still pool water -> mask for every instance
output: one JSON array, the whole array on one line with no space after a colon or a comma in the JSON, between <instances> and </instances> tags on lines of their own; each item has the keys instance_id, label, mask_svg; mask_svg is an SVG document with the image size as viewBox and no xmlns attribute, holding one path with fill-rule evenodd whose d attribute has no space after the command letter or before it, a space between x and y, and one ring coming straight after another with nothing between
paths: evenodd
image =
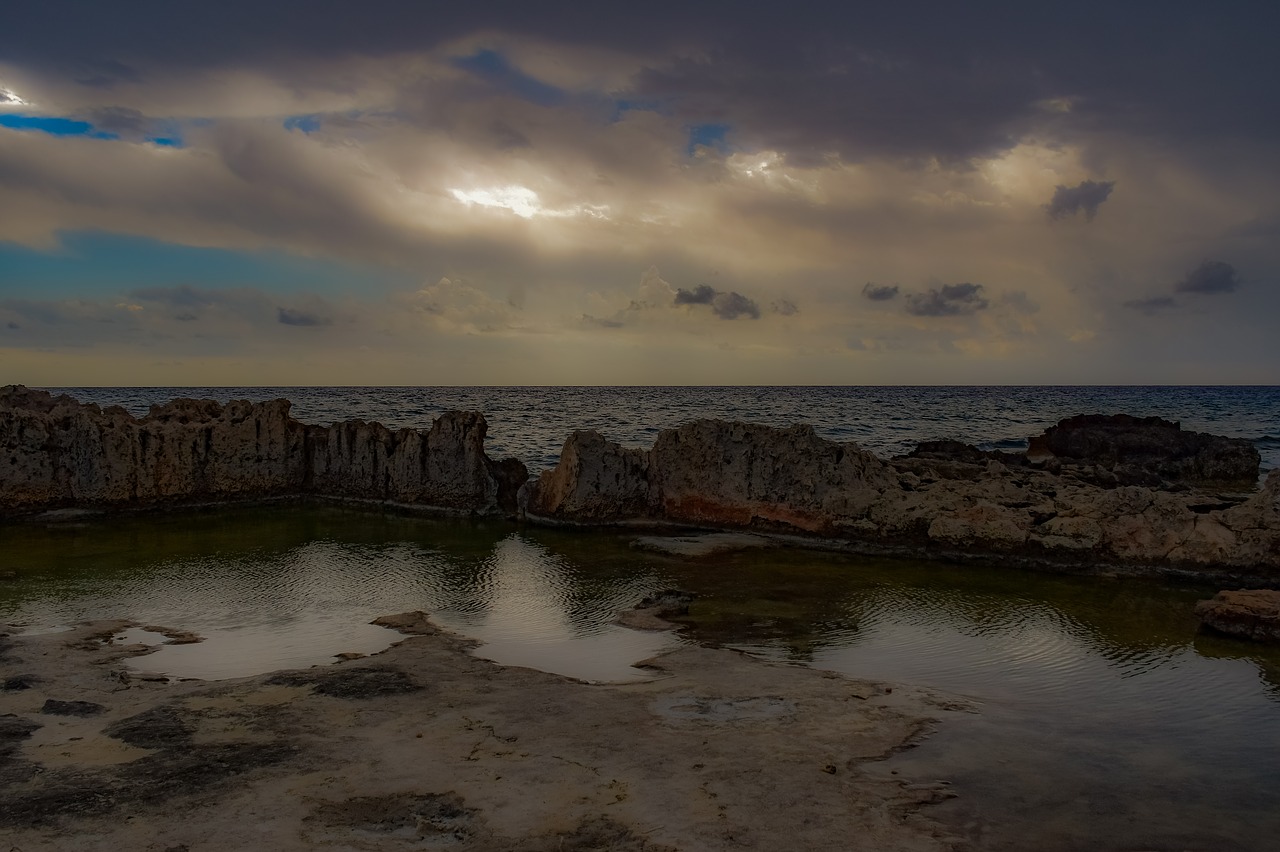
<instances>
[{"instance_id":1,"label":"still pool water","mask_svg":"<svg viewBox=\"0 0 1280 852\"><path fill-rule=\"evenodd\" d=\"M949 779L960 796L931 812L984 850L1272 850L1280 833L1280 652L1198 634L1191 607L1215 589L1149 581L1070 577L781 549L681 560L633 549L626 533L528 529L501 522L444 521L315 506L277 506L141 516L72 524L0 526L0 620L30 631L55 629L83 619L126 617L150 625L194 630L205 642L168 646L130 663L140 669L208 680L331 662L339 652L375 652L402 637L367 622L380 615L421 608L441 624L482 643L476 653L505 664L529 666L592 681L618 681L648 676L630 665L682 642L710 643L862 677L929 687L973 701L978 713L946 713L936 735L891 762L904 777ZM635 632L613 624L614 614L653 591L675 585L698 595L678 635Z\"/></svg>"}]
</instances>

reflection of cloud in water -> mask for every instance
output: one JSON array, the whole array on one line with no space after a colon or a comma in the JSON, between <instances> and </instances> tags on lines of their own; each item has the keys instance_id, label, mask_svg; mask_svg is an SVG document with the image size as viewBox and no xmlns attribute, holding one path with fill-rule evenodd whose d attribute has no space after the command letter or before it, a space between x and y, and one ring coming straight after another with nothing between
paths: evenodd
<instances>
[{"instance_id":1,"label":"reflection of cloud in water","mask_svg":"<svg viewBox=\"0 0 1280 852\"><path fill-rule=\"evenodd\" d=\"M481 585L483 617L463 620L442 612L439 621L483 642L476 655L507 665L528 666L586 680L611 681L638 679L648 675L629 665L673 646L678 641L668 634L638 632L609 623L611 613L599 612L593 623L583 624L573 617L574 581L572 569L547 549L515 533L496 544Z\"/></svg>"}]
</instances>

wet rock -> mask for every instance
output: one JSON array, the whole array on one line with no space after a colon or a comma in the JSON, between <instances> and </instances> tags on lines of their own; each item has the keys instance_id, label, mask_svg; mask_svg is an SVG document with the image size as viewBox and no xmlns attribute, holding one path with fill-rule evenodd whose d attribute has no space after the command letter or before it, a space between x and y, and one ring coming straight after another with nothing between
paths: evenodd
<instances>
[{"instance_id":1,"label":"wet rock","mask_svg":"<svg viewBox=\"0 0 1280 852\"><path fill-rule=\"evenodd\" d=\"M41 713L51 715L87 717L102 714L105 710L104 705L86 701L64 701L53 699L47 699L41 709Z\"/></svg>"},{"instance_id":2,"label":"wet rock","mask_svg":"<svg viewBox=\"0 0 1280 852\"><path fill-rule=\"evenodd\" d=\"M366 667L362 668L343 668L311 671L286 672L271 676L265 683L272 685L301 686L312 686L317 694L349 699L366 699L419 691L424 688L416 683L403 671L384 667Z\"/></svg>"},{"instance_id":3,"label":"wet rock","mask_svg":"<svg viewBox=\"0 0 1280 852\"><path fill-rule=\"evenodd\" d=\"M691 593L676 589L666 589L645 597L633 609L621 611L616 620L621 625L639 630L668 630L677 626L666 619L674 616L683 616L688 614L690 604L696 597Z\"/></svg>"},{"instance_id":4,"label":"wet rock","mask_svg":"<svg viewBox=\"0 0 1280 852\"><path fill-rule=\"evenodd\" d=\"M41 682L41 678L35 675L20 675L7 678L2 682L0 682L0 690L7 691L19 691L29 689Z\"/></svg>"},{"instance_id":5,"label":"wet rock","mask_svg":"<svg viewBox=\"0 0 1280 852\"><path fill-rule=\"evenodd\" d=\"M14 714L0 715L0 756L10 754L16 743L29 737L32 732L40 728L41 724L18 716Z\"/></svg>"},{"instance_id":6,"label":"wet rock","mask_svg":"<svg viewBox=\"0 0 1280 852\"><path fill-rule=\"evenodd\" d=\"M373 620L372 624L395 630L410 635L433 635L440 632L438 628L430 622L430 618L427 613L420 611L412 611L404 613L382 616Z\"/></svg>"},{"instance_id":7,"label":"wet rock","mask_svg":"<svg viewBox=\"0 0 1280 852\"><path fill-rule=\"evenodd\" d=\"M175 798L220 787L250 771L278 764L297 756L298 748L289 742L259 743L187 744L180 748L169 748L123 765L118 771L51 770L38 774L40 783L25 789L9 789L0 812L0 826L18 827L47 826L65 818L96 817L139 805L173 807Z\"/></svg>"},{"instance_id":8,"label":"wet rock","mask_svg":"<svg viewBox=\"0 0 1280 852\"><path fill-rule=\"evenodd\" d=\"M135 418L120 407L102 408L19 386L0 387L0 512L29 512L70 507L111 507L308 494L399 502L461 512L492 513L514 509L514 495L527 473L519 461L492 462L482 450L488 424L479 412L446 412L426 430L405 429L394 433L379 424L356 420L327 427L303 425L289 416L290 402L282 399L259 403L180 399L154 406L144 418Z\"/></svg>"},{"instance_id":9,"label":"wet rock","mask_svg":"<svg viewBox=\"0 0 1280 852\"><path fill-rule=\"evenodd\" d=\"M1183 431L1178 423L1155 417L1140 418L1124 414L1111 415L1083 415L1065 419L1030 441L1029 455L1050 455L1060 464L1051 468L1069 471L1083 479L1105 486L1128 485L1158 487L1179 483L1202 486L1250 490L1255 486L1259 473L1260 455L1251 442L1203 433Z\"/></svg>"},{"instance_id":10,"label":"wet rock","mask_svg":"<svg viewBox=\"0 0 1280 852\"><path fill-rule=\"evenodd\" d=\"M356 797L338 802L323 802L316 805L308 819L329 827L350 829L364 833L432 844L450 841L464 841L471 837L479 820L476 810L464 806L464 799L452 793L438 794L401 793L392 795Z\"/></svg>"},{"instance_id":11,"label":"wet rock","mask_svg":"<svg viewBox=\"0 0 1280 852\"><path fill-rule=\"evenodd\" d=\"M195 727L183 719L180 709L173 705L161 705L131 717L117 721L103 729L106 735L141 748L156 749L169 749L189 746Z\"/></svg>"},{"instance_id":12,"label":"wet rock","mask_svg":"<svg viewBox=\"0 0 1280 852\"><path fill-rule=\"evenodd\" d=\"M1267 590L1220 591L1212 600L1198 602L1195 611L1204 627L1219 633L1260 642L1280 643L1280 591Z\"/></svg>"}]
</instances>

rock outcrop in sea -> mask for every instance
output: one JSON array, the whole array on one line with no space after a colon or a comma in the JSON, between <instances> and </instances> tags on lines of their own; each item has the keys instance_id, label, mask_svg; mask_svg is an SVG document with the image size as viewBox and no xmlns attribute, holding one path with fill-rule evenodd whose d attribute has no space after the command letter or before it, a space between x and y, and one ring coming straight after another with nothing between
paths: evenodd
<instances>
[{"instance_id":1,"label":"rock outcrop in sea","mask_svg":"<svg viewBox=\"0 0 1280 852\"><path fill-rule=\"evenodd\" d=\"M154 407L141 419L117 406L105 408L15 385L0 389L0 515L64 507L111 508L294 495L317 495L387 501L458 512L486 514L515 511L515 493L528 474L517 460L492 461L483 453L487 423L479 412L446 412L426 430L404 429L394 432L379 424L351 421L327 427L301 424L289 415L290 403L282 399L259 403L180 399Z\"/></svg>"},{"instance_id":2,"label":"rock outcrop in sea","mask_svg":"<svg viewBox=\"0 0 1280 852\"><path fill-rule=\"evenodd\" d=\"M592 432L575 432L566 443L558 466L533 481L520 493L524 514L529 520L573 524L659 523L815 535L843 540L856 549L952 558L975 555L1020 564L1045 564L1094 570L1183 570L1203 575L1280 579L1280 472L1272 472L1261 489L1250 494L1195 489L1180 481L1175 490L1134 485L1098 484L1113 468L1105 454L1096 454L1085 463L1036 463L1019 456L1012 464L972 448L933 446L911 457L883 460L851 444L824 440L804 425L786 429L702 420L660 433L652 449L625 448ZM1230 470L1230 476L1211 475L1203 479L1253 489L1259 471L1256 451L1251 465L1201 466L1192 452L1182 468L1194 472ZM1240 449L1227 439L1201 442L1211 455Z\"/></svg>"}]
</instances>

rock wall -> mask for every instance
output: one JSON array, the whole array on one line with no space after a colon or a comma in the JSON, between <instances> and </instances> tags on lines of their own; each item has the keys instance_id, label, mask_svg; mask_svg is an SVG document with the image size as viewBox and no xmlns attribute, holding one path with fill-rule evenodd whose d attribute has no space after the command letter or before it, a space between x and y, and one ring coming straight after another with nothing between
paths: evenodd
<instances>
[{"instance_id":1,"label":"rock wall","mask_svg":"<svg viewBox=\"0 0 1280 852\"><path fill-rule=\"evenodd\" d=\"M306 494L386 500L464 512L489 513L514 510L514 492L527 476L521 463L510 460L494 463L483 453L487 423L478 412L447 412L426 431L406 429L394 433L379 424L354 421L327 427L307 426L290 417L286 399L260 403L181 399L153 407L147 416L137 419L118 406L105 409L18 386L0 388L0 514L69 506L103 507Z\"/></svg>"},{"instance_id":2,"label":"rock wall","mask_svg":"<svg viewBox=\"0 0 1280 852\"><path fill-rule=\"evenodd\" d=\"M767 530L835 537L879 548L937 555L977 554L1017 561L1088 567L1131 566L1280 579L1280 471L1271 473L1263 488L1244 498L1187 489L1172 491L1136 486L1103 487L1076 476L1060 475L1028 465L1010 467L994 459L906 458L884 461L852 445L820 439L808 426L783 429L702 420L660 434L651 450L624 448L591 432L575 432L566 443L559 466L527 485L521 495L523 513L533 521L569 523L676 523L708 527Z\"/></svg>"}]
</instances>

